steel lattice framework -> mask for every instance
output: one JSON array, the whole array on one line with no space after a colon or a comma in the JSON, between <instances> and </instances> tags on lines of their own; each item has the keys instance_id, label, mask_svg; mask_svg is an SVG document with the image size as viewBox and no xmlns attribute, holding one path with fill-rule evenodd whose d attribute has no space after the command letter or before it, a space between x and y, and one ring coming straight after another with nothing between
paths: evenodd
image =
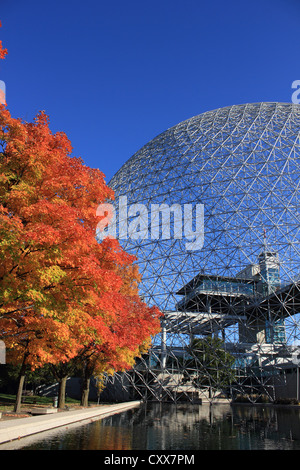
<instances>
[{"instance_id":1,"label":"steel lattice framework","mask_svg":"<svg viewBox=\"0 0 300 470\"><path fill-rule=\"evenodd\" d=\"M187 238L183 229L182 237L175 236L175 217L170 219L170 236L164 239L160 219L160 238L153 237L152 214L147 214L148 233L142 232L140 237L119 239L125 250L136 255L142 278L140 293L149 305L157 305L164 313L161 334L154 338L152 347L147 356L138 361L133 371L122 376L124 387L131 386L137 394L147 399L165 400L196 399L212 399L225 393L248 393L253 400L262 395L267 395L271 400L286 393L293 370L298 367L299 342L300 285L299 280L300 270L300 105L281 103L256 103L227 107L207 112L180 123L154 138L127 161L111 180L110 185L115 190L116 202L126 195L128 207L138 204L161 211L161 203L170 207L174 204L182 208L187 205L204 207L204 242L199 249L187 249ZM183 223L195 228L195 211ZM126 219L127 224L135 218L132 214Z\"/></svg>"}]
</instances>

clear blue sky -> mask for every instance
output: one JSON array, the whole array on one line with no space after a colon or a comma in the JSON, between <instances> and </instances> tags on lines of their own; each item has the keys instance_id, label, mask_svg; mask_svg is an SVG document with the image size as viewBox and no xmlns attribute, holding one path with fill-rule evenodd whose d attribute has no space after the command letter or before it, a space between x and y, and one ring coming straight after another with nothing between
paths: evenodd
<instances>
[{"instance_id":1,"label":"clear blue sky","mask_svg":"<svg viewBox=\"0 0 300 470\"><path fill-rule=\"evenodd\" d=\"M127 159L155 136L182 121L206 111L229 105L249 102L270 101L291 102L291 83L300 78L300 0L150 0L84 0L0 0L0 18L2 22L0 38L10 54L0 64L0 80L5 80L8 106L13 116L31 121L39 110L45 110L50 117L50 126L53 131L64 131L72 141L74 155L81 156L87 165L99 168L104 172L108 181Z\"/></svg>"}]
</instances>

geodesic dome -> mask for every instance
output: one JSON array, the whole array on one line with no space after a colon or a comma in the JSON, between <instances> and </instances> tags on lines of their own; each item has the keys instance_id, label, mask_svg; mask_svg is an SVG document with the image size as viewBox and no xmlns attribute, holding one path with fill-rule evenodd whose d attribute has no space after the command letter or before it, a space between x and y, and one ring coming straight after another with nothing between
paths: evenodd
<instances>
[{"instance_id":1,"label":"geodesic dome","mask_svg":"<svg viewBox=\"0 0 300 470\"><path fill-rule=\"evenodd\" d=\"M172 381L175 376L174 362L182 372L185 352L191 359L191 337L211 341L211 337L220 338L224 349L233 356L243 383L259 392L275 396L274 387L270 387L270 376L278 378L277 392L283 394L285 389L281 378L283 369L293 370L297 362L299 336L298 315L300 308L299 282L300 264L300 191L300 105L273 102L231 106L207 112L182 122L159 135L134 154L113 177L109 185L115 191L116 205L117 234L125 250L136 255L142 279L140 293L148 304L158 306L165 314L162 335L154 341L154 368L166 371L172 362ZM160 382L168 397L181 388L177 384L172 392ZM198 369L194 361L188 375L194 378ZM208 373L213 377L215 391L222 388L213 374ZM196 357L202 372L204 366L200 352ZM249 382L249 374L255 379ZM195 379L191 390L195 391Z\"/></svg>"}]
</instances>

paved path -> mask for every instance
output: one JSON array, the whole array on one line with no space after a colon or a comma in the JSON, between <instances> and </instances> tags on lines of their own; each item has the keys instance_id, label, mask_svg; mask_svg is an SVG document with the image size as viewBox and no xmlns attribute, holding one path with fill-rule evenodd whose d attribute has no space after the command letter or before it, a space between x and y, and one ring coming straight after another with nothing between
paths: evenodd
<instances>
[{"instance_id":1,"label":"paved path","mask_svg":"<svg viewBox=\"0 0 300 470\"><path fill-rule=\"evenodd\" d=\"M74 411L63 411L52 414L48 414L22 418L0 421L0 444L41 432L78 422L94 418L99 418L122 412L140 405L140 401L130 401L132 402L127 402L110 405L102 405Z\"/></svg>"}]
</instances>

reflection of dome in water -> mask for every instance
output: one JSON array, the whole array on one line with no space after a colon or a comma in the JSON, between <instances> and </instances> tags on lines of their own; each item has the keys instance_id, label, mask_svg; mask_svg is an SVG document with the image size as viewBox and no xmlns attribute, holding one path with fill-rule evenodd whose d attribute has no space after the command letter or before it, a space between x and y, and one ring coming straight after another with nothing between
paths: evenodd
<instances>
[{"instance_id":1,"label":"reflection of dome in water","mask_svg":"<svg viewBox=\"0 0 300 470\"><path fill-rule=\"evenodd\" d=\"M149 142L127 161L111 180L110 185L115 192L117 202L121 196L126 196L128 207L133 204L142 204L149 210L149 224L153 205L165 203L169 208L174 204L180 205L184 223L184 204L204 205L204 243L197 249L187 250L188 237L175 238L173 229L175 218L170 221L171 232L170 239L151 239L151 225L148 236L138 240L129 239L121 241L126 251L136 254L143 279L141 291L148 303L157 305L163 310L206 311L208 299L210 312L240 314L247 302L242 304L239 299L254 291L264 298L287 285L293 285L294 308L282 312L286 297L274 308L281 319L292 318L293 342L298 339L299 333L296 321L295 299L298 294L298 286L295 281L300 271L300 106L292 104L272 103L259 103L232 106L207 112L180 123L164 132ZM208 289L218 290L218 296L208 296ZM193 230L196 231L197 216L193 211ZM250 335L245 333L244 338L249 342ZM243 338L240 327L239 342ZM195 301L195 288L199 295ZM265 325L265 340L267 335L267 330ZM257 335L255 342L260 342ZM201 290L207 294L200 295Z\"/></svg>"}]
</instances>

